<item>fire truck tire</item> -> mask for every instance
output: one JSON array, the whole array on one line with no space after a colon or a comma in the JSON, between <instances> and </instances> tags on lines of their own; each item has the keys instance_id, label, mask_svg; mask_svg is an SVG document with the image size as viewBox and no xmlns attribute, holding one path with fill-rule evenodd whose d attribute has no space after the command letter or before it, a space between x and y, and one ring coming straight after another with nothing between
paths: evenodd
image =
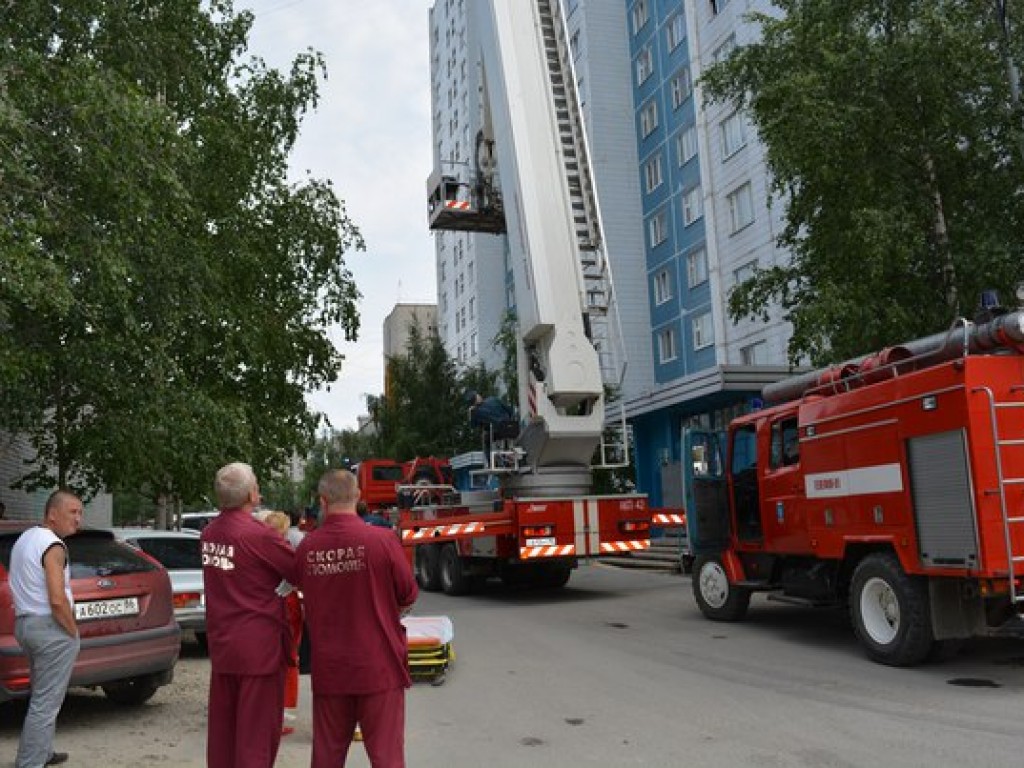
<instances>
[{"instance_id":1,"label":"fire truck tire","mask_svg":"<svg viewBox=\"0 0 1024 768\"><path fill-rule=\"evenodd\" d=\"M417 582L422 590L429 592L435 592L440 591L442 586L439 559L439 551L436 545L428 544L416 546L415 565Z\"/></svg>"},{"instance_id":2,"label":"fire truck tire","mask_svg":"<svg viewBox=\"0 0 1024 768\"><path fill-rule=\"evenodd\" d=\"M922 578L910 576L904 572L895 555L888 553L873 553L865 557L855 569L851 585L849 605L855 632L869 657L876 662L892 666L911 666L926 660L934 644L929 608L927 582Z\"/></svg>"},{"instance_id":3,"label":"fire truck tire","mask_svg":"<svg viewBox=\"0 0 1024 768\"><path fill-rule=\"evenodd\" d=\"M705 617L712 620L729 622L742 620L747 612L751 596L750 590L730 583L720 555L698 555L694 561L692 583L693 593L698 606Z\"/></svg>"},{"instance_id":4,"label":"fire truck tire","mask_svg":"<svg viewBox=\"0 0 1024 768\"><path fill-rule=\"evenodd\" d=\"M441 587L445 594L452 596L464 595L470 592L472 587L472 580L465 568L462 560L454 544L449 543L442 547L440 555L440 573Z\"/></svg>"}]
</instances>

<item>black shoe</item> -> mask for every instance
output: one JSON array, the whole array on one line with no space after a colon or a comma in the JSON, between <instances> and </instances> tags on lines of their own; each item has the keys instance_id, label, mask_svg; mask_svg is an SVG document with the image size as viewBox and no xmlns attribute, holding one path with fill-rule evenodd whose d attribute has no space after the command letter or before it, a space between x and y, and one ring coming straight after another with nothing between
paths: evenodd
<instances>
[{"instance_id":1,"label":"black shoe","mask_svg":"<svg viewBox=\"0 0 1024 768\"><path fill-rule=\"evenodd\" d=\"M49 766L62 764L68 761L69 756L68 753L60 752L54 752L46 762L44 765Z\"/></svg>"}]
</instances>

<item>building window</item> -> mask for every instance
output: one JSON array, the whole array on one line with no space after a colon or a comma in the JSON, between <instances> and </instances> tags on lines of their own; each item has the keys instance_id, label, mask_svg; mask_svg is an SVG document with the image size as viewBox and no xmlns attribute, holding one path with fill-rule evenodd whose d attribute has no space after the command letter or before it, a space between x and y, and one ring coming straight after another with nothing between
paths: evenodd
<instances>
[{"instance_id":1,"label":"building window","mask_svg":"<svg viewBox=\"0 0 1024 768\"><path fill-rule=\"evenodd\" d=\"M475 321L475 297L470 297L468 306L469 308L469 317L470 321Z\"/></svg>"},{"instance_id":2,"label":"building window","mask_svg":"<svg viewBox=\"0 0 1024 768\"><path fill-rule=\"evenodd\" d=\"M757 265L757 261L753 260L739 267L733 271L733 277L736 285L740 284L753 277L755 273Z\"/></svg>"},{"instance_id":3,"label":"building window","mask_svg":"<svg viewBox=\"0 0 1024 768\"><path fill-rule=\"evenodd\" d=\"M666 240L667 236L666 220L665 211L662 210L652 216L649 222L649 235L650 247L655 247Z\"/></svg>"},{"instance_id":4,"label":"building window","mask_svg":"<svg viewBox=\"0 0 1024 768\"><path fill-rule=\"evenodd\" d=\"M712 345L714 341L711 312L709 311L693 318L692 323L694 349L698 350Z\"/></svg>"},{"instance_id":5,"label":"building window","mask_svg":"<svg viewBox=\"0 0 1024 768\"><path fill-rule=\"evenodd\" d=\"M727 158L734 154L746 145L746 122L741 112L736 112L724 120L721 125L722 146L723 156Z\"/></svg>"},{"instance_id":6,"label":"building window","mask_svg":"<svg viewBox=\"0 0 1024 768\"><path fill-rule=\"evenodd\" d=\"M649 16L649 9L647 0L638 0L634 6L632 14L633 31L634 35L640 31L644 27L648 20Z\"/></svg>"},{"instance_id":7,"label":"building window","mask_svg":"<svg viewBox=\"0 0 1024 768\"><path fill-rule=\"evenodd\" d=\"M472 332L470 339L470 356L476 356L478 352L478 336L477 332Z\"/></svg>"},{"instance_id":8,"label":"building window","mask_svg":"<svg viewBox=\"0 0 1024 768\"><path fill-rule=\"evenodd\" d=\"M703 247L687 255L687 279L689 288L693 288L706 282L708 278L708 269L706 251Z\"/></svg>"},{"instance_id":9,"label":"building window","mask_svg":"<svg viewBox=\"0 0 1024 768\"><path fill-rule=\"evenodd\" d=\"M703 215L702 204L702 191L699 185L683 192L682 201L682 209L684 225L689 226L698 220Z\"/></svg>"},{"instance_id":10,"label":"building window","mask_svg":"<svg viewBox=\"0 0 1024 768\"><path fill-rule=\"evenodd\" d=\"M731 54L736 47L735 34L730 34L722 44L715 48L712 54L713 63L720 63L726 60Z\"/></svg>"},{"instance_id":11,"label":"building window","mask_svg":"<svg viewBox=\"0 0 1024 768\"><path fill-rule=\"evenodd\" d=\"M657 103L652 99L643 106L640 116L641 136L645 138L651 134L658 126L658 118Z\"/></svg>"},{"instance_id":12,"label":"building window","mask_svg":"<svg viewBox=\"0 0 1024 768\"><path fill-rule=\"evenodd\" d=\"M727 196L730 217L731 233L735 233L752 223L754 219L754 213L751 184L747 182Z\"/></svg>"},{"instance_id":13,"label":"building window","mask_svg":"<svg viewBox=\"0 0 1024 768\"><path fill-rule=\"evenodd\" d=\"M697 134L696 127L692 125L682 131L676 138L677 148L678 164L681 167L691 160L697 153Z\"/></svg>"},{"instance_id":14,"label":"building window","mask_svg":"<svg viewBox=\"0 0 1024 768\"><path fill-rule=\"evenodd\" d=\"M640 52L636 61L636 77L637 85L644 83L650 76L653 70L653 54L650 46L646 46Z\"/></svg>"},{"instance_id":15,"label":"building window","mask_svg":"<svg viewBox=\"0 0 1024 768\"><path fill-rule=\"evenodd\" d=\"M709 0L711 8L712 14L716 15L722 11L728 4L730 0Z\"/></svg>"},{"instance_id":16,"label":"building window","mask_svg":"<svg viewBox=\"0 0 1024 768\"><path fill-rule=\"evenodd\" d=\"M665 363L676 359L678 354L677 347L676 333L674 328L667 328L658 333L659 361Z\"/></svg>"},{"instance_id":17,"label":"building window","mask_svg":"<svg viewBox=\"0 0 1024 768\"><path fill-rule=\"evenodd\" d=\"M766 365L768 362L768 347L766 341L760 341L755 343L745 346L740 349L740 359L742 365Z\"/></svg>"},{"instance_id":18,"label":"building window","mask_svg":"<svg viewBox=\"0 0 1024 768\"><path fill-rule=\"evenodd\" d=\"M656 274L654 281L654 297L656 305L661 305L673 298L671 275L668 269L663 269Z\"/></svg>"},{"instance_id":19,"label":"building window","mask_svg":"<svg viewBox=\"0 0 1024 768\"><path fill-rule=\"evenodd\" d=\"M661 157L660 153L651 158L644 166L645 184L646 193L650 193L660 186L663 182Z\"/></svg>"},{"instance_id":20,"label":"building window","mask_svg":"<svg viewBox=\"0 0 1024 768\"><path fill-rule=\"evenodd\" d=\"M671 51L680 45L685 38L685 14L681 12L674 15L668 24L666 34L667 38L668 48Z\"/></svg>"},{"instance_id":21,"label":"building window","mask_svg":"<svg viewBox=\"0 0 1024 768\"><path fill-rule=\"evenodd\" d=\"M688 68L684 68L671 79L671 91L672 105L673 109L678 109L690 95L692 88Z\"/></svg>"}]
</instances>

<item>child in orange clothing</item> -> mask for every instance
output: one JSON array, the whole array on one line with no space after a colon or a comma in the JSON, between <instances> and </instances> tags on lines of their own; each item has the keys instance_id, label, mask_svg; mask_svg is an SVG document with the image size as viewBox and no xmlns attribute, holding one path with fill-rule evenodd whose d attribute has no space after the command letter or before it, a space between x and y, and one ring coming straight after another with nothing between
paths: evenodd
<instances>
[{"instance_id":1,"label":"child in orange clothing","mask_svg":"<svg viewBox=\"0 0 1024 768\"><path fill-rule=\"evenodd\" d=\"M303 609L298 591L285 581L277 589L284 599L287 619L291 635L291 656L285 678L284 717L281 735L288 735L294 732L294 726L287 723L295 720L295 710L298 704L299 680L299 664L298 651L302 633L303 621ZM283 512L269 512L263 521L286 538L291 524L289 516Z\"/></svg>"}]
</instances>

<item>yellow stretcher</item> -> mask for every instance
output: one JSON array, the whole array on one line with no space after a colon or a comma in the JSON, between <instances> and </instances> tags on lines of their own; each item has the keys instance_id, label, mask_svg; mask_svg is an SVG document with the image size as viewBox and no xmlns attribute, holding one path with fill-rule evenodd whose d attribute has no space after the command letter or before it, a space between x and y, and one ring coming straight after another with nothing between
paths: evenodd
<instances>
[{"instance_id":1,"label":"yellow stretcher","mask_svg":"<svg viewBox=\"0 0 1024 768\"><path fill-rule=\"evenodd\" d=\"M407 616L401 619L407 631L408 657L411 676L416 680L429 681L433 684L438 685L444 682L444 678L449 666L456 659L453 646L454 628L449 616Z\"/></svg>"}]
</instances>

